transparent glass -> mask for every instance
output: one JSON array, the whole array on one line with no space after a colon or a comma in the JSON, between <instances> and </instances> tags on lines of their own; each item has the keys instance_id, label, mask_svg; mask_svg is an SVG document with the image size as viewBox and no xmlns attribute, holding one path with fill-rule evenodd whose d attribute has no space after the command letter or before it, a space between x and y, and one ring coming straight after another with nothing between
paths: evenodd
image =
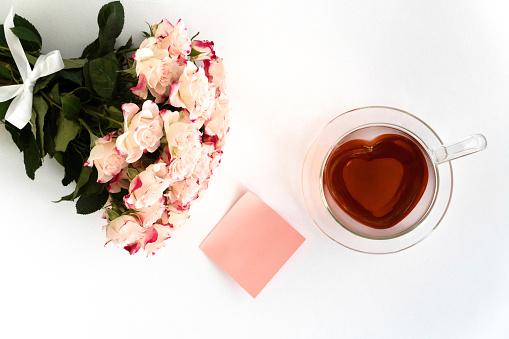
<instances>
[{"instance_id":1,"label":"transparent glass","mask_svg":"<svg viewBox=\"0 0 509 339\"><path fill-rule=\"evenodd\" d=\"M445 147L437 134L424 122L410 113L390 107L374 106L351 110L338 116L326 125L312 143L306 155L302 170L302 189L307 209L317 226L331 239L344 246L357 251L376 254L393 253L409 248L426 238L438 225L447 211L452 194L453 182L452 166L449 161L485 149L487 144L484 136L478 134ZM428 185L419 202L407 216L396 225L387 229L374 229L360 223L353 219L332 200L326 186L322 182L325 163L333 148L339 143L367 127L377 127L389 129L408 136L421 146L426 155L429 177Z\"/></svg>"}]
</instances>

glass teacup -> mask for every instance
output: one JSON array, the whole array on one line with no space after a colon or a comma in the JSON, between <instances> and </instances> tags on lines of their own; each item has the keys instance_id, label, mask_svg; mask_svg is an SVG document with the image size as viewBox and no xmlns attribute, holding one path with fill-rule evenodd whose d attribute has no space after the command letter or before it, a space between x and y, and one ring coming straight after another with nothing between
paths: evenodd
<instances>
[{"instance_id":1,"label":"glass teacup","mask_svg":"<svg viewBox=\"0 0 509 339\"><path fill-rule=\"evenodd\" d=\"M302 188L307 209L315 222L322 231L333 240L351 249L363 252L380 254L397 252L412 246L427 237L439 224L448 208L451 198L453 181L451 160L482 150L486 148L486 139L480 134L473 135L466 139L445 147L437 134L423 121L409 113L398 109L386 107L365 107L346 112L338 116L326 125L315 139L307 152L302 171ZM421 152L422 165L426 172L424 188L413 196L410 203L398 203L400 188L406 184L398 178L404 175L411 180L414 173L411 167L405 168L397 162L405 162L382 154L375 160L370 158L370 152L375 153L383 148L382 144L387 136L391 136L393 144L397 146L401 140L407 140L407 145L400 146L408 148L413 144ZM334 191L330 185L331 179L327 177L331 161L341 151L343 146L349 153L341 168L333 173L342 185L342 190ZM369 197L373 188L372 196L377 197L376 185L380 186L376 180L387 186L390 196L386 199ZM346 179L357 176L363 165L367 169L366 180L357 179L357 185L349 184ZM387 167L387 185L383 178L374 180L371 171ZM347 146L358 140L362 140L361 146L354 148ZM347 195L352 202L351 206L345 203ZM391 220L385 224L380 224L377 220ZM372 214L371 218L363 218L362 214L355 211L362 211L366 217ZM361 200L362 194L368 198ZM397 213L395 206L400 206Z\"/></svg>"}]
</instances>

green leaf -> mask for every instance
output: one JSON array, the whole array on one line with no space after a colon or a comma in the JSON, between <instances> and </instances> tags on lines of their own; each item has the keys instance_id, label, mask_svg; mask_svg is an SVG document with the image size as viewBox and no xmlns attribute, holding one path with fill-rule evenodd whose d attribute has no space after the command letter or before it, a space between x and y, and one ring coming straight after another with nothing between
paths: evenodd
<instances>
[{"instance_id":1,"label":"green leaf","mask_svg":"<svg viewBox=\"0 0 509 339\"><path fill-rule=\"evenodd\" d=\"M4 26L2 23L0 26L0 46L4 47L8 47L7 44L4 32Z\"/></svg>"},{"instance_id":2,"label":"green leaf","mask_svg":"<svg viewBox=\"0 0 509 339\"><path fill-rule=\"evenodd\" d=\"M109 221L112 221L117 218L121 216L115 211L109 208L106 209L106 210L108 217Z\"/></svg>"},{"instance_id":3,"label":"green leaf","mask_svg":"<svg viewBox=\"0 0 509 339\"><path fill-rule=\"evenodd\" d=\"M62 181L62 185L66 186L72 182L72 181L77 180L82 170L84 160L81 154L77 151L75 147L74 148L72 144L68 146L66 151L63 156L63 165L65 169L65 175Z\"/></svg>"},{"instance_id":4,"label":"green leaf","mask_svg":"<svg viewBox=\"0 0 509 339\"><path fill-rule=\"evenodd\" d=\"M42 44L42 38L37 30L29 21L18 15L15 15L13 20L15 28L23 28L27 29L33 33L32 40L34 35L38 43L30 40L26 40L26 38L20 38L22 46L25 51L37 51L41 48Z\"/></svg>"},{"instance_id":5,"label":"green leaf","mask_svg":"<svg viewBox=\"0 0 509 339\"><path fill-rule=\"evenodd\" d=\"M123 204L123 199L125 195L129 194L129 192L127 189L121 188L121 191L116 193L110 193L110 197L119 204Z\"/></svg>"},{"instance_id":6,"label":"green leaf","mask_svg":"<svg viewBox=\"0 0 509 339\"><path fill-rule=\"evenodd\" d=\"M93 94L85 87L78 87L71 92L78 97L82 103L86 103L93 99Z\"/></svg>"},{"instance_id":7,"label":"green leaf","mask_svg":"<svg viewBox=\"0 0 509 339\"><path fill-rule=\"evenodd\" d=\"M104 187L105 185L97 182L98 176L97 170L92 170L89 177L88 181L81 187L78 193L78 195L86 195L84 196L96 194L101 191Z\"/></svg>"},{"instance_id":8,"label":"green leaf","mask_svg":"<svg viewBox=\"0 0 509 339\"><path fill-rule=\"evenodd\" d=\"M32 106L32 112L30 120L30 124L33 126L35 126L37 118L37 114L33 108Z\"/></svg>"},{"instance_id":9,"label":"green leaf","mask_svg":"<svg viewBox=\"0 0 509 339\"><path fill-rule=\"evenodd\" d=\"M110 53L104 57L92 60L88 65L89 67L89 74L92 87L98 95L106 99L111 99L113 94L116 87L117 79L117 71L119 70L118 61L114 53Z\"/></svg>"},{"instance_id":10,"label":"green leaf","mask_svg":"<svg viewBox=\"0 0 509 339\"><path fill-rule=\"evenodd\" d=\"M128 167L127 174L128 172L128 176L131 181L135 179L134 178L139 174L139 171L134 168Z\"/></svg>"},{"instance_id":11,"label":"green leaf","mask_svg":"<svg viewBox=\"0 0 509 339\"><path fill-rule=\"evenodd\" d=\"M84 66L88 61L89 60L85 58L81 58L79 59L63 59L64 65L64 69L66 70L70 69L83 68Z\"/></svg>"},{"instance_id":12,"label":"green leaf","mask_svg":"<svg viewBox=\"0 0 509 339\"><path fill-rule=\"evenodd\" d=\"M105 109L108 113L109 117L114 120L120 122L118 123L122 124L124 120L123 112L116 107L114 106L108 106L110 107L105 107ZM110 126L108 127L118 127L118 125L113 122L110 122Z\"/></svg>"},{"instance_id":13,"label":"green leaf","mask_svg":"<svg viewBox=\"0 0 509 339\"><path fill-rule=\"evenodd\" d=\"M120 48L117 49L120 51L125 50L131 48L131 47L133 43L132 35L128 40L125 45L120 47Z\"/></svg>"},{"instance_id":14,"label":"green leaf","mask_svg":"<svg viewBox=\"0 0 509 339\"><path fill-rule=\"evenodd\" d=\"M36 93L45 88L56 76L56 74L52 74L50 75L42 78L37 81L35 86L34 87L34 93Z\"/></svg>"},{"instance_id":15,"label":"green leaf","mask_svg":"<svg viewBox=\"0 0 509 339\"><path fill-rule=\"evenodd\" d=\"M11 73L8 68L7 68L2 65L0 65L0 77L4 78L5 79L11 79Z\"/></svg>"},{"instance_id":16,"label":"green leaf","mask_svg":"<svg viewBox=\"0 0 509 339\"><path fill-rule=\"evenodd\" d=\"M98 193L92 195L84 196L80 197L76 204L76 209L78 214L89 214L99 210L103 207L107 200L109 196L108 191L104 188Z\"/></svg>"},{"instance_id":17,"label":"green leaf","mask_svg":"<svg viewBox=\"0 0 509 339\"><path fill-rule=\"evenodd\" d=\"M30 54L26 53L25 54L25 55L30 64L33 66L36 64L38 58Z\"/></svg>"},{"instance_id":18,"label":"green leaf","mask_svg":"<svg viewBox=\"0 0 509 339\"><path fill-rule=\"evenodd\" d=\"M49 94L50 98L56 102L56 103L60 105L61 103L60 98L59 83L57 82L52 88Z\"/></svg>"},{"instance_id":19,"label":"green leaf","mask_svg":"<svg viewBox=\"0 0 509 339\"><path fill-rule=\"evenodd\" d=\"M88 63L84 66L83 71L83 73L85 85L87 89L91 92L93 92L92 86L92 82L90 76L90 66L89 68L90 63Z\"/></svg>"},{"instance_id":20,"label":"green leaf","mask_svg":"<svg viewBox=\"0 0 509 339\"><path fill-rule=\"evenodd\" d=\"M63 154L65 153L61 152L55 152L54 157L55 160L62 166L63 166Z\"/></svg>"},{"instance_id":21,"label":"green leaf","mask_svg":"<svg viewBox=\"0 0 509 339\"><path fill-rule=\"evenodd\" d=\"M129 68L128 68L124 70L119 71L120 73L132 75L133 77L137 77L136 67L131 67Z\"/></svg>"},{"instance_id":22,"label":"green leaf","mask_svg":"<svg viewBox=\"0 0 509 339\"><path fill-rule=\"evenodd\" d=\"M55 143L55 151L65 152L70 141L72 141L77 135L80 129L81 125L77 121L65 119L62 112L57 121L58 129L54 139Z\"/></svg>"},{"instance_id":23,"label":"green leaf","mask_svg":"<svg viewBox=\"0 0 509 339\"><path fill-rule=\"evenodd\" d=\"M92 149L94 147L96 142L99 138L99 137L92 133L88 133L90 134L90 148Z\"/></svg>"},{"instance_id":24,"label":"green leaf","mask_svg":"<svg viewBox=\"0 0 509 339\"><path fill-rule=\"evenodd\" d=\"M20 40L24 40L27 42L33 43L37 46L36 50L40 49L42 45L42 41L40 40L40 36L38 37L34 32L27 28L23 27L15 27L11 28L11 30Z\"/></svg>"},{"instance_id":25,"label":"green leaf","mask_svg":"<svg viewBox=\"0 0 509 339\"><path fill-rule=\"evenodd\" d=\"M46 102L41 95L34 95L33 100L33 108L36 114L35 126L36 132L36 137L41 155L43 158L45 154L45 147L44 143L45 139L44 134L44 126L46 113L47 113L49 108Z\"/></svg>"},{"instance_id":26,"label":"green leaf","mask_svg":"<svg viewBox=\"0 0 509 339\"><path fill-rule=\"evenodd\" d=\"M11 99L9 100L4 102L0 102L0 120L3 120L5 117L7 111L13 99Z\"/></svg>"},{"instance_id":27,"label":"green leaf","mask_svg":"<svg viewBox=\"0 0 509 339\"><path fill-rule=\"evenodd\" d=\"M65 93L61 95L61 99L64 117L68 119L72 119L78 115L81 109L81 104L80 99L73 94L69 93Z\"/></svg>"},{"instance_id":28,"label":"green leaf","mask_svg":"<svg viewBox=\"0 0 509 339\"><path fill-rule=\"evenodd\" d=\"M87 183L91 173L92 173L92 168L87 166L84 166L77 181L76 182L76 187L72 193L65 196L61 198L57 201L54 201L55 203L63 201L73 201L77 198L79 194L78 193L81 188L82 187Z\"/></svg>"},{"instance_id":29,"label":"green leaf","mask_svg":"<svg viewBox=\"0 0 509 339\"><path fill-rule=\"evenodd\" d=\"M10 64L5 64L5 66L2 66L7 73L6 78L11 80L15 80L16 78L16 77Z\"/></svg>"},{"instance_id":30,"label":"green leaf","mask_svg":"<svg viewBox=\"0 0 509 339\"><path fill-rule=\"evenodd\" d=\"M99 42L100 56L113 52L116 39L121 33L124 25L124 9L120 1L114 1L103 6L99 12L97 21L99 26Z\"/></svg>"},{"instance_id":31,"label":"green leaf","mask_svg":"<svg viewBox=\"0 0 509 339\"><path fill-rule=\"evenodd\" d=\"M68 70L63 70L59 72L60 76L65 79L73 82L81 86L81 85L83 81L83 74L82 69L70 69Z\"/></svg>"},{"instance_id":32,"label":"green leaf","mask_svg":"<svg viewBox=\"0 0 509 339\"><path fill-rule=\"evenodd\" d=\"M196 50L193 47L189 56L194 59L195 58L204 52L200 52Z\"/></svg>"},{"instance_id":33,"label":"green leaf","mask_svg":"<svg viewBox=\"0 0 509 339\"><path fill-rule=\"evenodd\" d=\"M31 130L30 124L27 124L20 132L20 144L23 151L24 160L26 172L27 176L33 180L34 180L35 176L35 172L42 164L39 150L37 146L36 140Z\"/></svg>"},{"instance_id":34,"label":"green leaf","mask_svg":"<svg viewBox=\"0 0 509 339\"><path fill-rule=\"evenodd\" d=\"M52 157L54 157L56 153L54 137L58 130L57 123L57 118L60 114L60 112L56 107L52 106L47 113L45 117L44 130L44 148L47 154L48 154Z\"/></svg>"},{"instance_id":35,"label":"green leaf","mask_svg":"<svg viewBox=\"0 0 509 339\"><path fill-rule=\"evenodd\" d=\"M13 141L20 151L22 151L22 145L20 139L20 130L11 124L7 122L6 121L5 127L7 131L11 134L11 137Z\"/></svg>"},{"instance_id":36,"label":"green leaf","mask_svg":"<svg viewBox=\"0 0 509 339\"><path fill-rule=\"evenodd\" d=\"M88 58L92 59L98 56L99 52L99 39L97 39L95 40L87 46L85 48L82 53L81 58Z\"/></svg>"},{"instance_id":37,"label":"green leaf","mask_svg":"<svg viewBox=\"0 0 509 339\"><path fill-rule=\"evenodd\" d=\"M85 186L89 181L91 173L93 172L93 168L88 166L83 166L79 177L78 178L75 190L72 196L72 200L73 200L80 194L78 194L81 188Z\"/></svg>"},{"instance_id":38,"label":"green leaf","mask_svg":"<svg viewBox=\"0 0 509 339\"><path fill-rule=\"evenodd\" d=\"M53 201L54 203L58 203L64 201L71 201L75 200L73 198L73 193L69 193L71 194L61 197L61 199L57 201Z\"/></svg>"}]
</instances>

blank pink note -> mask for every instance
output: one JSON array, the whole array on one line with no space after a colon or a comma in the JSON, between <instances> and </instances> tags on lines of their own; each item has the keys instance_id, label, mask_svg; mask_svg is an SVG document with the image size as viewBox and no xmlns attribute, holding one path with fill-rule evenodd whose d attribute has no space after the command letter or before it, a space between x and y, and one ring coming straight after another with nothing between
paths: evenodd
<instances>
[{"instance_id":1,"label":"blank pink note","mask_svg":"<svg viewBox=\"0 0 509 339\"><path fill-rule=\"evenodd\" d=\"M248 292L252 297L256 297L260 292L306 239L299 233L280 216L259 198L250 192L243 195L198 247Z\"/></svg>"}]
</instances>

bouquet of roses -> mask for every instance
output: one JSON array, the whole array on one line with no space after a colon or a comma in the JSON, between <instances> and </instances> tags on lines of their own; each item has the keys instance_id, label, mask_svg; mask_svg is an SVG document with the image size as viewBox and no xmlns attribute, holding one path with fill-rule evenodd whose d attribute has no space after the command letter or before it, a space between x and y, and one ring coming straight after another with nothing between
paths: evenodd
<instances>
[{"instance_id":1,"label":"bouquet of roses","mask_svg":"<svg viewBox=\"0 0 509 339\"><path fill-rule=\"evenodd\" d=\"M150 25L150 32L144 32L145 39L138 48L132 48L132 38L124 46L116 48L115 43L123 28L124 14L122 5L117 0L102 7L98 16L99 34L97 39L85 48L80 58L56 60L62 64L51 72L40 70L54 54L40 55L42 40L36 29L27 20L15 15L10 26L0 29L0 102L0 121L10 133L14 142L23 153L27 175L33 179L45 156L54 157L65 169L64 186L76 181L75 191L59 200L76 200L77 213L88 214L104 208L106 240L122 247L132 255L142 248L150 255L164 245L164 241L189 218L189 208L202 197L213 171L219 165L230 119L222 59L216 56L213 42L189 38L184 23L180 20L174 25L166 20ZM22 58L13 46L17 43L22 47L28 68L23 68ZM34 73L42 73L40 77L34 80ZM31 105L26 113L27 100ZM26 122L21 118L23 114L27 115Z\"/></svg>"}]
</instances>

